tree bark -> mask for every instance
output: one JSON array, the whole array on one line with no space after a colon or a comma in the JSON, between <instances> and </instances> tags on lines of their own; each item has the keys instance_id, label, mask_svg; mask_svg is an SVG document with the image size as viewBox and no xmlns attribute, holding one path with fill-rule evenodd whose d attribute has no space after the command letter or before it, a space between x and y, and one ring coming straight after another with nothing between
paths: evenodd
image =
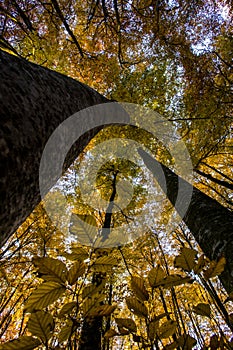
<instances>
[{"instance_id":1,"label":"tree bark","mask_svg":"<svg viewBox=\"0 0 233 350\"><path fill-rule=\"evenodd\" d=\"M104 340L102 336L103 317L94 317L91 319L86 319L84 320L81 332L79 345L78 350L100 350L108 346L108 340ZM116 190L118 170L116 170L113 174L112 192L110 197L108 206L106 211L105 216L104 222L102 228L102 241L104 242L108 237L110 233L111 227L112 216L112 212L114 205L114 201L117 193ZM93 275L92 282L94 284L97 286L101 284L105 277L104 273L95 272ZM110 324L110 317L109 315L108 323Z\"/></svg>"},{"instance_id":2,"label":"tree bark","mask_svg":"<svg viewBox=\"0 0 233 350\"><path fill-rule=\"evenodd\" d=\"M0 140L0 160L1 164L0 185L1 206L0 211L0 248L22 223L41 200L39 185L39 169L41 157L45 146L52 133L62 122L75 113L88 107L109 102L105 97L89 87L73 79L4 52L0 50L0 101L1 117ZM65 160L64 169L69 166L97 132L104 126L98 125L82 135L72 147ZM56 182L56 178L50 177L46 186L47 191ZM64 145L61 140L56 149L58 155Z\"/></svg>"},{"instance_id":3,"label":"tree bark","mask_svg":"<svg viewBox=\"0 0 233 350\"><path fill-rule=\"evenodd\" d=\"M212 198L206 195L170 170L165 166L150 156L148 153L141 149L138 150L138 151L148 169L152 172L155 178L170 201L177 211L181 216L205 254L210 260L216 260L221 256L225 256L227 263L224 271L221 275L220 278L226 291L229 293L233 290L233 213ZM185 194L192 190L192 196L187 212L183 216L183 209L186 198ZM177 203L177 195L180 184L183 188L182 199ZM166 181L166 185L164 185L162 173L164 174Z\"/></svg>"}]
</instances>

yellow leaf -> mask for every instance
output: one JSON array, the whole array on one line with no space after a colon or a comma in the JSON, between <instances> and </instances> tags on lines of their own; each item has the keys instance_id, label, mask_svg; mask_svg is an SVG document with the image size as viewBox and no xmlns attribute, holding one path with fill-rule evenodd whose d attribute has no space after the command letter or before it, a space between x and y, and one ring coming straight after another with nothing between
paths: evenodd
<instances>
[{"instance_id":1,"label":"yellow leaf","mask_svg":"<svg viewBox=\"0 0 233 350\"><path fill-rule=\"evenodd\" d=\"M28 312L32 312L34 310L40 310L46 307L52 303L56 300L63 294L66 289L65 287L58 283L54 282L45 282L40 285L37 289L33 291L26 303L24 310Z\"/></svg>"},{"instance_id":2,"label":"yellow leaf","mask_svg":"<svg viewBox=\"0 0 233 350\"><path fill-rule=\"evenodd\" d=\"M155 339L159 326L159 320L155 320L157 319L153 320L149 323L148 332L149 339L152 341Z\"/></svg>"},{"instance_id":3,"label":"yellow leaf","mask_svg":"<svg viewBox=\"0 0 233 350\"><path fill-rule=\"evenodd\" d=\"M203 253L199 258L197 263L195 267L194 268L194 272L195 274L199 274L203 269L206 266L207 262Z\"/></svg>"},{"instance_id":4,"label":"yellow leaf","mask_svg":"<svg viewBox=\"0 0 233 350\"><path fill-rule=\"evenodd\" d=\"M124 328L131 332L137 332L137 327L135 323L132 319L128 318L115 318L115 322L116 322L118 327L120 328Z\"/></svg>"},{"instance_id":5,"label":"yellow leaf","mask_svg":"<svg viewBox=\"0 0 233 350\"><path fill-rule=\"evenodd\" d=\"M38 257L34 257L32 261L35 266L38 267L38 272L44 280L48 281L61 282L65 282L67 277L67 269L64 263L60 260L48 257L44 257L42 258Z\"/></svg>"},{"instance_id":6,"label":"yellow leaf","mask_svg":"<svg viewBox=\"0 0 233 350\"><path fill-rule=\"evenodd\" d=\"M192 271L195 265L195 258L197 254L197 252L196 250L184 247L181 249L181 253L175 258L174 263L174 267L181 268L185 271L189 271L188 272Z\"/></svg>"},{"instance_id":7,"label":"yellow leaf","mask_svg":"<svg viewBox=\"0 0 233 350\"><path fill-rule=\"evenodd\" d=\"M104 256L97 259L96 260L93 264L92 267L96 272L105 272L111 270L114 266L118 265L118 262L116 258L109 256Z\"/></svg>"},{"instance_id":8,"label":"yellow leaf","mask_svg":"<svg viewBox=\"0 0 233 350\"><path fill-rule=\"evenodd\" d=\"M111 328L104 334L104 338L108 339L117 335L119 334L114 330L116 329Z\"/></svg>"},{"instance_id":9,"label":"yellow leaf","mask_svg":"<svg viewBox=\"0 0 233 350\"><path fill-rule=\"evenodd\" d=\"M100 303L104 301L106 297L104 294L95 294L90 297L87 297L85 300L82 305L82 308L84 316L88 316L96 307L100 305Z\"/></svg>"},{"instance_id":10,"label":"yellow leaf","mask_svg":"<svg viewBox=\"0 0 233 350\"><path fill-rule=\"evenodd\" d=\"M178 345L179 346L183 349L181 350L190 350L195 346L197 342L195 338L192 337L188 334L183 334L183 335L179 337L177 341Z\"/></svg>"},{"instance_id":11,"label":"yellow leaf","mask_svg":"<svg viewBox=\"0 0 233 350\"><path fill-rule=\"evenodd\" d=\"M58 317L61 318L66 315L70 313L77 304L76 302L70 302L68 303L67 303L64 305L63 306L59 313Z\"/></svg>"},{"instance_id":12,"label":"yellow leaf","mask_svg":"<svg viewBox=\"0 0 233 350\"><path fill-rule=\"evenodd\" d=\"M218 261L213 261L211 262L209 267L204 273L204 275L205 279L209 279L215 277L219 275L223 272L225 267L226 261L225 257L221 257Z\"/></svg>"},{"instance_id":13,"label":"yellow leaf","mask_svg":"<svg viewBox=\"0 0 233 350\"><path fill-rule=\"evenodd\" d=\"M97 294L99 292L103 289L105 285L105 281L103 281L99 286L95 286L97 285L91 283L86 285L83 289L82 292L82 298L85 299L87 297L89 297L93 295L93 294Z\"/></svg>"},{"instance_id":14,"label":"yellow leaf","mask_svg":"<svg viewBox=\"0 0 233 350\"><path fill-rule=\"evenodd\" d=\"M137 298L142 301L146 301L149 299L149 295L148 292L145 287L145 282L143 278L135 276L132 276L131 279L131 287Z\"/></svg>"},{"instance_id":15,"label":"yellow leaf","mask_svg":"<svg viewBox=\"0 0 233 350\"><path fill-rule=\"evenodd\" d=\"M86 266L83 262L79 261L76 261L69 270L68 273L67 279L69 284L72 285L77 281L77 279L83 275L85 271L86 267Z\"/></svg>"},{"instance_id":16,"label":"yellow leaf","mask_svg":"<svg viewBox=\"0 0 233 350\"><path fill-rule=\"evenodd\" d=\"M149 271L148 277L149 283L151 287L156 287L160 281L164 279L166 276L166 275L163 269L158 265L157 267L153 268Z\"/></svg>"},{"instance_id":17,"label":"yellow leaf","mask_svg":"<svg viewBox=\"0 0 233 350\"><path fill-rule=\"evenodd\" d=\"M98 230L95 218L91 215L84 215L72 214L70 222L71 223L70 228L70 233L71 233L77 237L79 243L89 246L89 245L93 245L98 234Z\"/></svg>"},{"instance_id":18,"label":"yellow leaf","mask_svg":"<svg viewBox=\"0 0 233 350\"><path fill-rule=\"evenodd\" d=\"M189 277L183 277L177 274L173 274L166 277L162 280L161 280L154 286L156 287L161 286L165 288L173 287L176 286L181 285L187 283L191 283L194 281Z\"/></svg>"},{"instance_id":19,"label":"yellow leaf","mask_svg":"<svg viewBox=\"0 0 233 350\"><path fill-rule=\"evenodd\" d=\"M117 305L111 305L105 304L94 308L89 312L89 316L98 317L98 316L102 317L104 316L108 316L116 309Z\"/></svg>"},{"instance_id":20,"label":"yellow leaf","mask_svg":"<svg viewBox=\"0 0 233 350\"><path fill-rule=\"evenodd\" d=\"M208 304L203 303L199 303L199 304L193 307L193 311L197 314L203 316L210 317L211 312L210 305Z\"/></svg>"},{"instance_id":21,"label":"yellow leaf","mask_svg":"<svg viewBox=\"0 0 233 350\"><path fill-rule=\"evenodd\" d=\"M211 350L215 350L219 349L219 343L218 336L215 334L213 334L210 338L210 345L209 345Z\"/></svg>"},{"instance_id":22,"label":"yellow leaf","mask_svg":"<svg viewBox=\"0 0 233 350\"><path fill-rule=\"evenodd\" d=\"M41 344L41 341L38 339L34 338L31 336L22 336L17 339L5 343L0 345L0 349L3 350L31 350L37 347Z\"/></svg>"},{"instance_id":23,"label":"yellow leaf","mask_svg":"<svg viewBox=\"0 0 233 350\"><path fill-rule=\"evenodd\" d=\"M126 298L126 303L129 309L130 310L136 315L140 317L146 317L148 316L148 312L147 308L144 303L137 299L133 297L128 297L130 298Z\"/></svg>"},{"instance_id":24,"label":"yellow leaf","mask_svg":"<svg viewBox=\"0 0 233 350\"><path fill-rule=\"evenodd\" d=\"M173 320L167 320L169 321L165 321L159 328L157 333L159 338L162 339L167 338L174 334L176 330L177 326L177 323Z\"/></svg>"},{"instance_id":25,"label":"yellow leaf","mask_svg":"<svg viewBox=\"0 0 233 350\"><path fill-rule=\"evenodd\" d=\"M59 342L63 342L69 338L75 330L74 328L73 330L73 322L70 320L68 320L66 324L62 328L59 334L58 333L58 338Z\"/></svg>"},{"instance_id":26,"label":"yellow leaf","mask_svg":"<svg viewBox=\"0 0 233 350\"><path fill-rule=\"evenodd\" d=\"M45 341L48 341L51 337L53 335L52 332L54 328L54 321L52 315L47 312L41 311L37 311L31 315L27 324L27 327L30 332L34 335Z\"/></svg>"}]
</instances>

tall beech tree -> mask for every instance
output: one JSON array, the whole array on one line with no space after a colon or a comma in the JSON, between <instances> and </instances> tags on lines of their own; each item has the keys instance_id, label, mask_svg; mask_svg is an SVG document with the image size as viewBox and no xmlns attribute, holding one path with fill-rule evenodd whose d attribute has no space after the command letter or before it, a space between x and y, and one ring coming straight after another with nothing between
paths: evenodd
<instances>
[{"instance_id":1,"label":"tall beech tree","mask_svg":"<svg viewBox=\"0 0 233 350\"><path fill-rule=\"evenodd\" d=\"M1 120L1 163L3 171L1 177L1 196L2 200L1 211L1 245L16 230L40 201L39 180L39 166L42 153L48 138L60 123L74 113L89 106L96 104L109 102L108 100L89 87L70 78L28 62L23 59L1 52ZM225 288L230 292L232 287L229 274L232 268L231 249L231 242L232 216L231 212L198 190L198 208L206 207L201 211L197 211L196 197L194 206L192 201L188 211L188 225L207 256L217 258L220 252L226 256L230 264L227 278L224 282ZM72 148L67 157L63 168L67 168L91 139L105 125L103 125L83 135ZM174 189L177 185L177 177L168 176L170 190L168 197L174 206L174 199L171 194L175 195ZM51 187L57 179L48 179L47 189ZM57 147L57 152L64 146L62 142ZM123 115L122 121L127 122L127 116ZM122 114L123 110L119 110L119 119ZM166 174L168 168L162 168ZM216 220L210 220L212 214ZM217 216L215 210L219 212ZM219 226L219 230L215 229Z\"/></svg>"},{"instance_id":2,"label":"tall beech tree","mask_svg":"<svg viewBox=\"0 0 233 350\"><path fill-rule=\"evenodd\" d=\"M39 167L42 154L47 141L55 129L67 118L78 111L97 104L109 102L106 98L86 85L65 76L22 59L1 51L0 56L0 73L1 135L1 187L0 238L1 247L7 239L22 223L40 201L39 180ZM82 135L66 157L64 168L68 167L93 137L103 126L99 126ZM49 178L46 186L48 189L58 180ZM57 146L57 154L61 151L64 146L61 141Z\"/></svg>"},{"instance_id":3,"label":"tall beech tree","mask_svg":"<svg viewBox=\"0 0 233 350\"><path fill-rule=\"evenodd\" d=\"M199 190L177 175L167 167L160 163L143 150L139 149L138 151L147 167L151 171L170 201L177 211L179 213L199 244L203 251L209 259L216 260L225 255L227 262L226 267L221 276L222 283L229 294L233 289L233 239L232 235L233 223L233 213L222 205ZM186 194L190 191L192 191L192 197L187 210L184 216L183 209L186 203ZM182 197L177 201L178 190L182 190ZM166 184L164 184L161 174L160 167L162 167L162 172L166 180Z\"/></svg>"}]
</instances>

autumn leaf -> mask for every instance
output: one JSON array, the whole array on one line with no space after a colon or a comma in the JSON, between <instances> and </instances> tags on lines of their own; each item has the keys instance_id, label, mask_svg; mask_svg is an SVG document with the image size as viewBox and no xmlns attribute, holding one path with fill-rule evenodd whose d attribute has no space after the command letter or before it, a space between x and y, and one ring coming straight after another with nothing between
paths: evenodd
<instances>
[{"instance_id":1,"label":"autumn leaf","mask_svg":"<svg viewBox=\"0 0 233 350\"><path fill-rule=\"evenodd\" d=\"M41 343L41 341L31 336L22 336L17 339L10 341L0 345L0 349L3 350L30 350L34 349L40 345Z\"/></svg>"},{"instance_id":2,"label":"autumn leaf","mask_svg":"<svg viewBox=\"0 0 233 350\"><path fill-rule=\"evenodd\" d=\"M103 281L99 286L95 286L97 285L91 283L86 285L87 286L83 287L82 292L82 299L85 299L86 297L90 297L94 294L96 294L102 290L105 286L105 281Z\"/></svg>"},{"instance_id":3,"label":"autumn leaf","mask_svg":"<svg viewBox=\"0 0 233 350\"><path fill-rule=\"evenodd\" d=\"M149 271L148 277L149 283L151 287L156 287L160 282L161 281L166 277L166 275L163 269L158 265L157 267L153 268Z\"/></svg>"},{"instance_id":4,"label":"autumn leaf","mask_svg":"<svg viewBox=\"0 0 233 350\"><path fill-rule=\"evenodd\" d=\"M211 312L210 305L205 303L199 303L199 304L193 307L193 311L197 314L203 316L210 317Z\"/></svg>"},{"instance_id":5,"label":"autumn leaf","mask_svg":"<svg viewBox=\"0 0 233 350\"><path fill-rule=\"evenodd\" d=\"M191 272L193 269L195 265L195 258L197 254L197 252L196 250L184 247L181 249L181 253L175 258L174 263L174 267L178 268L182 268L185 271Z\"/></svg>"},{"instance_id":6,"label":"autumn leaf","mask_svg":"<svg viewBox=\"0 0 233 350\"><path fill-rule=\"evenodd\" d=\"M195 264L194 270L193 268L195 274L199 274L203 269L206 266L207 262L205 258L205 256L203 253L199 258L196 265Z\"/></svg>"},{"instance_id":7,"label":"autumn leaf","mask_svg":"<svg viewBox=\"0 0 233 350\"><path fill-rule=\"evenodd\" d=\"M118 260L115 258L111 256L104 256L97 259L96 260L92 265L92 269L97 272L105 272L111 270L113 267L118 265Z\"/></svg>"},{"instance_id":8,"label":"autumn leaf","mask_svg":"<svg viewBox=\"0 0 233 350\"><path fill-rule=\"evenodd\" d=\"M51 304L55 301L63 294L66 289L65 287L58 283L54 282L44 282L35 290L32 293L29 297L24 308L25 312L31 312L34 310L40 310L46 307Z\"/></svg>"},{"instance_id":9,"label":"autumn leaf","mask_svg":"<svg viewBox=\"0 0 233 350\"><path fill-rule=\"evenodd\" d=\"M82 303L82 307L83 313L85 316L89 316L94 309L98 306L100 305L100 303L104 301L106 297L105 296L104 294L95 294L91 296L86 298L84 302Z\"/></svg>"},{"instance_id":10,"label":"autumn leaf","mask_svg":"<svg viewBox=\"0 0 233 350\"><path fill-rule=\"evenodd\" d=\"M195 338L192 337L188 334L183 334L183 335L179 337L177 341L178 345L183 349L181 350L190 350L195 346L197 342Z\"/></svg>"},{"instance_id":11,"label":"autumn leaf","mask_svg":"<svg viewBox=\"0 0 233 350\"><path fill-rule=\"evenodd\" d=\"M74 263L69 270L67 275L67 279L69 284L72 285L77 281L77 279L83 275L85 271L86 267L86 266L83 262L79 261L78 261Z\"/></svg>"},{"instance_id":12,"label":"autumn leaf","mask_svg":"<svg viewBox=\"0 0 233 350\"><path fill-rule=\"evenodd\" d=\"M132 297L128 297L127 299L126 297L126 303L130 311L131 311L136 315L140 317L147 317L148 313L148 310L144 303L139 300L136 298Z\"/></svg>"},{"instance_id":13,"label":"autumn leaf","mask_svg":"<svg viewBox=\"0 0 233 350\"><path fill-rule=\"evenodd\" d=\"M75 330L73 326L73 322L71 320L67 320L66 324L63 326L59 334L58 333L58 338L59 342L63 342L69 338Z\"/></svg>"},{"instance_id":14,"label":"autumn leaf","mask_svg":"<svg viewBox=\"0 0 233 350\"><path fill-rule=\"evenodd\" d=\"M160 339L164 339L169 337L175 333L177 326L177 322L176 322L173 320L167 320L159 327L157 332L158 336Z\"/></svg>"},{"instance_id":15,"label":"autumn leaf","mask_svg":"<svg viewBox=\"0 0 233 350\"><path fill-rule=\"evenodd\" d=\"M81 244L89 246L89 245L93 245L98 233L98 230L95 218L91 215L84 215L72 214L70 221L70 233L76 236L78 240Z\"/></svg>"},{"instance_id":16,"label":"autumn leaf","mask_svg":"<svg viewBox=\"0 0 233 350\"><path fill-rule=\"evenodd\" d=\"M100 316L100 317L104 316L108 316L116 309L117 305L111 305L105 304L103 305L102 305L95 307L89 312L89 316L96 317Z\"/></svg>"},{"instance_id":17,"label":"autumn leaf","mask_svg":"<svg viewBox=\"0 0 233 350\"><path fill-rule=\"evenodd\" d=\"M130 332L137 332L137 328L136 324L133 319L127 318L115 318L115 323L116 321L117 325L119 328L120 329L124 328Z\"/></svg>"},{"instance_id":18,"label":"autumn leaf","mask_svg":"<svg viewBox=\"0 0 233 350\"><path fill-rule=\"evenodd\" d=\"M42 257L44 258L38 257L34 257L32 261L35 266L38 267L38 272L41 277L42 278L47 281L51 281L58 282L58 283L65 282L67 277L67 270L66 266L63 262L58 259L56 259L48 257Z\"/></svg>"},{"instance_id":19,"label":"autumn leaf","mask_svg":"<svg viewBox=\"0 0 233 350\"><path fill-rule=\"evenodd\" d=\"M149 324L148 329L148 336L151 341L153 341L155 338L158 331L159 325L159 320L155 319L156 320L152 320Z\"/></svg>"},{"instance_id":20,"label":"autumn leaf","mask_svg":"<svg viewBox=\"0 0 233 350\"><path fill-rule=\"evenodd\" d=\"M52 332L54 328L54 321L52 315L47 312L42 311L38 311L36 312L31 314L31 315L27 324L27 327L30 332L44 341L48 341L52 336Z\"/></svg>"},{"instance_id":21,"label":"autumn leaf","mask_svg":"<svg viewBox=\"0 0 233 350\"><path fill-rule=\"evenodd\" d=\"M173 274L166 277L161 280L155 285L153 286L157 287L162 286L160 287L168 288L180 285L187 283L191 283L194 281L189 277L183 277L177 274Z\"/></svg>"},{"instance_id":22,"label":"autumn leaf","mask_svg":"<svg viewBox=\"0 0 233 350\"><path fill-rule=\"evenodd\" d=\"M61 318L65 316L71 312L77 304L76 302L71 302L64 304L61 309L58 315L59 318Z\"/></svg>"},{"instance_id":23,"label":"autumn leaf","mask_svg":"<svg viewBox=\"0 0 233 350\"><path fill-rule=\"evenodd\" d=\"M218 261L211 261L209 268L205 271L204 272L204 278L208 280L209 279L217 276L221 274L224 270L226 264L226 260L225 257L221 257Z\"/></svg>"},{"instance_id":24,"label":"autumn leaf","mask_svg":"<svg viewBox=\"0 0 233 350\"><path fill-rule=\"evenodd\" d=\"M145 287L145 282L143 278L135 276L132 276L131 279L131 287L134 293L138 299L142 301L146 301L149 299L149 295L148 292Z\"/></svg>"},{"instance_id":25,"label":"autumn leaf","mask_svg":"<svg viewBox=\"0 0 233 350\"><path fill-rule=\"evenodd\" d=\"M111 328L104 334L104 338L108 339L113 337L117 335L118 335L118 334L115 329Z\"/></svg>"}]
</instances>

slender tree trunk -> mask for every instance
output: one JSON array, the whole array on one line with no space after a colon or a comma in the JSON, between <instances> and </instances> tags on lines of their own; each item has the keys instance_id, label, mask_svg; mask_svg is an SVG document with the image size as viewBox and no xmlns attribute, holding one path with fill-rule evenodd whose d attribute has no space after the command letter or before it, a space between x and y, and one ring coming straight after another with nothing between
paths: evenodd
<instances>
[{"instance_id":1,"label":"slender tree trunk","mask_svg":"<svg viewBox=\"0 0 233 350\"><path fill-rule=\"evenodd\" d=\"M80 340L79 345L79 350L100 350L107 345L108 341L102 344L102 333L103 317L96 317L84 320L81 332ZM116 195L116 180L118 172L117 169L113 175L113 182L112 187L113 187L111 195L109 200L109 204L105 214L105 219L102 228L102 241L105 241L110 233L111 227L112 215L112 211L114 206L114 202ZM103 281L104 276L103 273L94 273L93 276L92 283L96 285L96 286L100 285ZM110 315L108 321L110 324Z\"/></svg>"},{"instance_id":2,"label":"slender tree trunk","mask_svg":"<svg viewBox=\"0 0 233 350\"><path fill-rule=\"evenodd\" d=\"M210 259L215 260L222 256L226 257L227 263L224 271L220 277L223 284L227 292L231 292L233 289L233 213L215 200L203 193L195 187L179 177L172 171L157 161L142 149L137 150L148 168L151 171L170 201L179 213L199 244L206 256ZM192 197L187 212L183 215L183 207L186 200L185 194L191 190L192 192ZM179 184L181 184L183 188L182 200L177 203L177 195L179 188ZM166 188L165 188L162 176L161 167L166 180Z\"/></svg>"},{"instance_id":3,"label":"slender tree trunk","mask_svg":"<svg viewBox=\"0 0 233 350\"><path fill-rule=\"evenodd\" d=\"M1 164L0 181L0 194L1 198L0 215L0 248L14 231L19 227L40 201L39 180L39 167L42 154L47 141L55 129L68 117L81 110L91 106L108 102L106 98L84 84L58 73L34 64L0 50L0 107L1 111L0 144L0 160ZM64 168L65 170L84 148L92 138L103 126L99 125L86 132L79 138L66 157ZM47 190L56 182L57 178L47 178L46 188ZM64 145L62 141L57 143L56 152L60 153Z\"/></svg>"},{"instance_id":4,"label":"slender tree trunk","mask_svg":"<svg viewBox=\"0 0 233 350\"><path fill-rule=\"evenodd\" d=\"M208 174L198 169L193 170L200 175L211 181L228 189L233 190L233 184L230 183L226 181L218 179L214 177L210 174Z\"/></svg>"}]
</instances>

